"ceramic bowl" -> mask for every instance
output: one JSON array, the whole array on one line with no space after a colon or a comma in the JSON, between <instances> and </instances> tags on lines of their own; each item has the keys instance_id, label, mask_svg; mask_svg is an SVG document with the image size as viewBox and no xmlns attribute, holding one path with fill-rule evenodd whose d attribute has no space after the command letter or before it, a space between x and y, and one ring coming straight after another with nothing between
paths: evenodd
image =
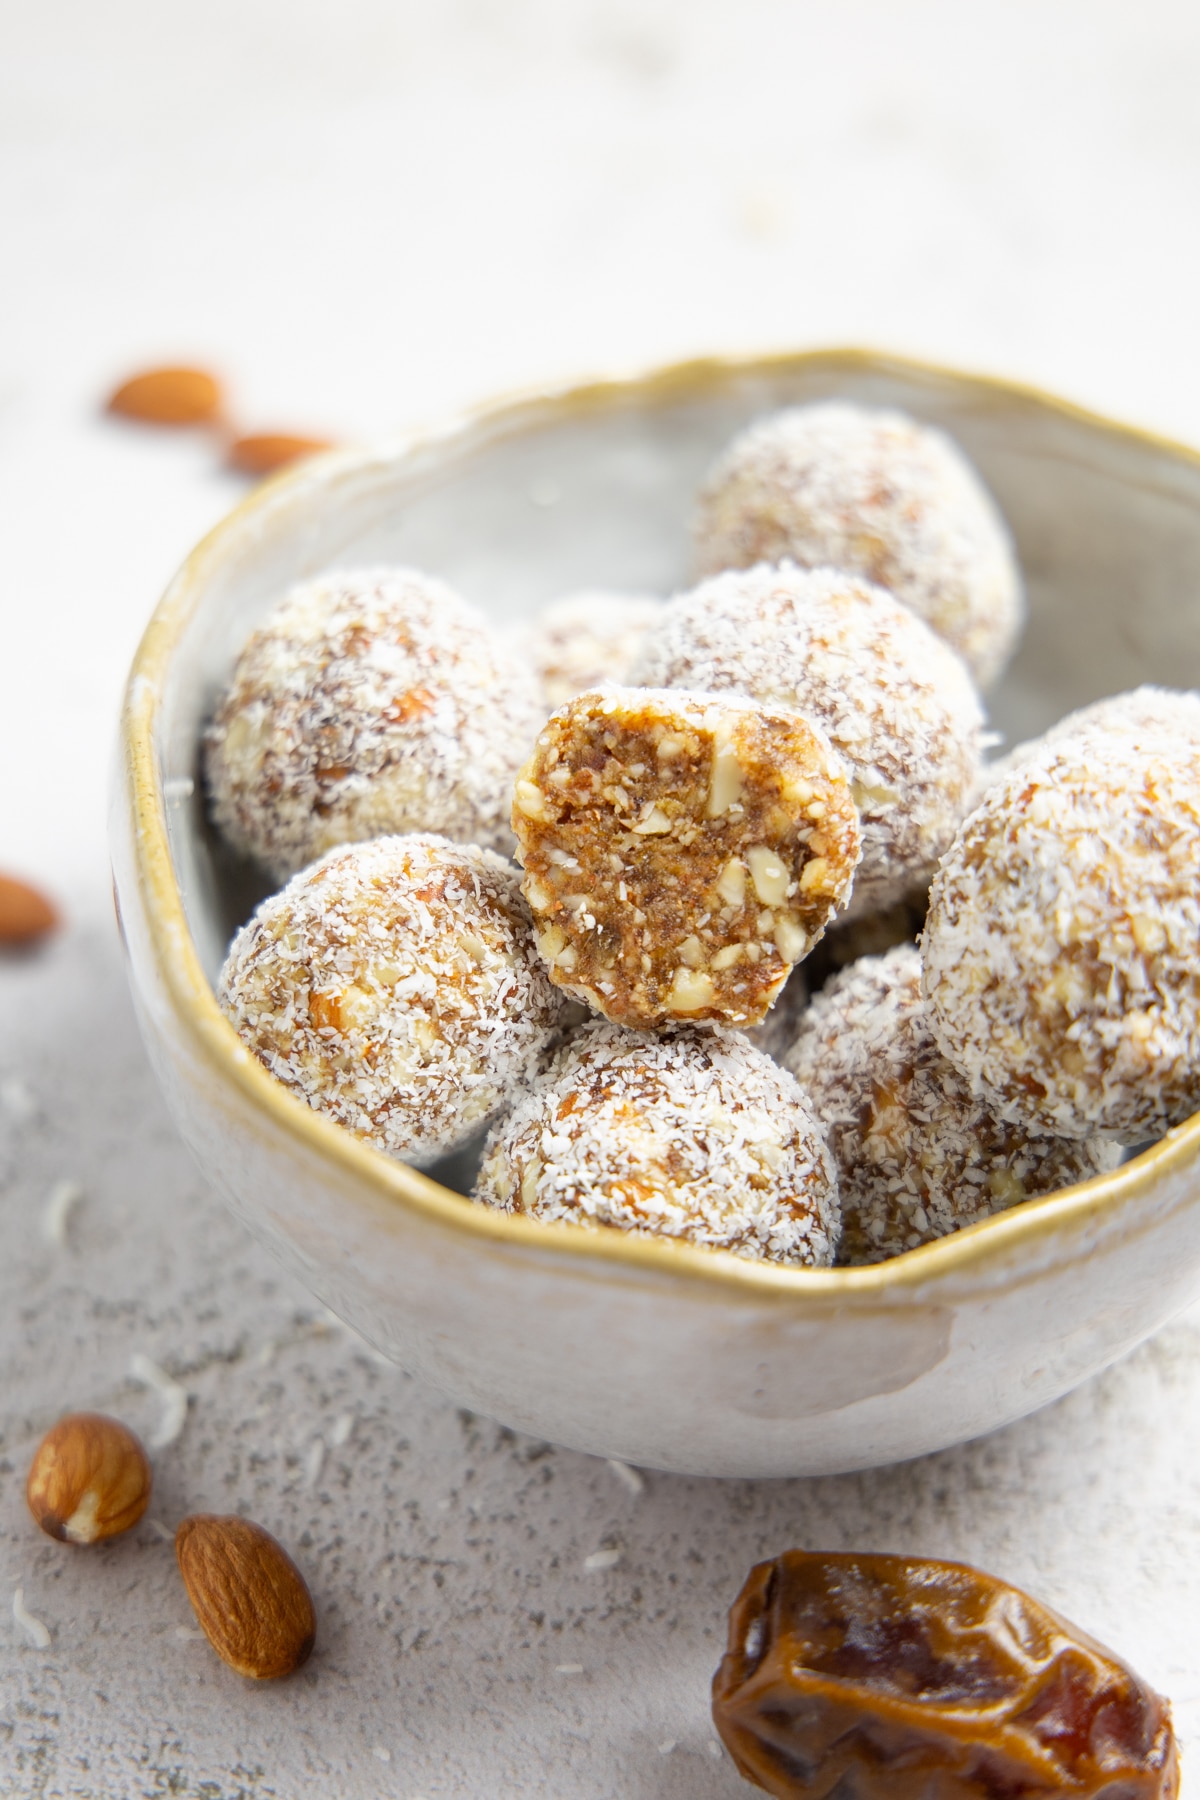
<instances>
[{"instance_id":1,"label":"ceramic bowl","mask_svg":"<svg viewBox=\"0 0 1200 1800\"><path fill-rule=\"evenodd\" d=\"M202 726L247 634L288 583L333 568L395 560L439 574L502 622L576 587L668 592L687 582L690 507L703 471L735 431L767 408L834 395L900 407L949 429L978 465L1013 526L1031 595L1031 619L1018 659L992 701L993 719L1013 742L1090 699L1149 680L1180 686L1200 683L1200 458L1028 390L874 355L843 352L701 362L502 403L379 450L326 455L258 489L190 555L148 626L127 687L114 806L114 864L134 991L149 1052L184 1138L249 1229L314 1293L384 1355L470 1409L559 1444L662 1469L732 1476L780 1476L838 1471L913 1457L994 1429L1056 1398L1142 1341L1200 1292L1200 1114L1122 1168L871 1268L815 1272L775 1268L672 1243L540 1224L471 1205L462 1158L424 1175L385 1157L310 1110L263 1070L221 1015L212 988L229 939L262 890L221 852L206 824L196 753Z\"/></svg>"}]
</instances>

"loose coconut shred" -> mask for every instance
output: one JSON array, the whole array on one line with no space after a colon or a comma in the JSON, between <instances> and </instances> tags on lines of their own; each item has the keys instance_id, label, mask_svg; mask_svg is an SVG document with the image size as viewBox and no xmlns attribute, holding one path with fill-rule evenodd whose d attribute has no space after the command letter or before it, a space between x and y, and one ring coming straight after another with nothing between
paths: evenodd
<instances>
[{"instance_id":1,"label":"loose coconut shred","mask_svg":"<svg viewBox=\"0 0 1200 1800\"><path fill-rule=\"evenodd\" d=\"M293 589L246 644L205 739L207 770L216 823L233 845L283 879L337 844L405 831L428 831L508 852L513 842L507 820L513 777L544 716L535 682L524 661L498 641L483 616L442 583L411 570L387 569L326 576Z\"/></svg>"},{"instance_id":2,"label":"loose coconut shred","mask_svg":"<svg viewBox=\"0 0 1200 1800\"><path fill-rule=\"evenodd\" d=\"M903 945L880 957L863 958L834 979L814 998L784 1064L797 1078L827 1129L837 1167L843 1222L840 1263L874 1263L952 1232L1017 1203L1111 1170L1121 1160L1118 1147L1098 1139L1074 1141L1032 1135L1020 1126L994 1120L938 1048L927 1023L921 991L921 957L915 945Z\"/></svg>"},{"instance_id":3,"label":"loose coconut shred","mask_svg":"<svg viewBox=\"0 0 1200 1800\"><path fill-rule=\"evenodd\" d=\"M836 1175L823 1132L794 1079L732 1030L685 1028L654 1038L599 1021L585 1027L561 1050L544 1082L523 1098L489 1138L473 1198L501 1210L592 1229L608 1225L639 1235L667 1236L751 1258L816 1268L832 1264L839 1231Z\"/></svg>"},{"instance_id":4,"label":"loose coconut shred","mask_svg":"<svg viewBox=\"0 0 1200 1800\"><path fill-rule=\"evenodd\" d=\"M1049 744L992 788L966 822L933 883L924 934L924 984L931 1026L944 1053L995 1115L1046 1133L1081 1138L1096 1132L1131 1145L1157 1136L1200 1106L1200 742L1168 724L1108 731L1092 726Z\"/></svg>"},{"instance_id":5,"label":"loose coconut shred","mask_svg":"<svg viewBox=\"0 0 1200 1800\"><path fill-rule=\"evenodd\" d=\"M695 531L697 569L702 574L788 559L804 567L831 566L853 571L890 590L961 654L982 687L995 680L1011 655L1025 615L1024 595L1009 533L994 502L961 450L943 433L895 412L835 402L785 410L757 421L736 439L709 476L701 497Z\"/></svg>"},{"instance_id":6,"label":"loose coconut shred","mask_svg":"<svg viewBox=\"0 0 1200 1800\"><path fill-rule=\"evenodd\" d=\"M963 661L912 612L883 590L835 570L806 571L787 565L726 573L673 600L645 639L634 676L649 685L747 695L764 705L792 707L822 727L845 766L862 820L863 853L846 916L854 919L892 906L928 877L977 791L984 717L979 699Z\"/></svg>"},{"instance_id":7,"label":"loose coconut shred","mask_svg":"<svg viewBox=\"0 0 1200 1800\"><path fill-rule=\"evenodd\" d=\"M421 835L384 838L333 852L265 903L234 940L219 984L220 1003L243 1039L269 1070L312 1106L392 1155L424 1162L454 1148L494 1117L535 1069L539 1055L561 1021L562 1003L536 956L529 917L512 868L492 852Z\"/></svg>"}]
</instances>

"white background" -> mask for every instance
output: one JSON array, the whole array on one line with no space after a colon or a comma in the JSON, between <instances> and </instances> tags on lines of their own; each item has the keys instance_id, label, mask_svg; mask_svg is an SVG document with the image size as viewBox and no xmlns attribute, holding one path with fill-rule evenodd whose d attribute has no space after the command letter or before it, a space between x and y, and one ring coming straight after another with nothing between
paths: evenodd
<instances>
[{"instance_id":1,"label":"white background","mask_svg":"<svg viewBox=\"0 0 1200 1800\"><path fill-rule=\"evenodd\" d=\"M202 436L165 437L103 419L98 405L115 379L148 362L195 358L226 373L245 426L378 436L503 389L715 349L866 343L1029 380L1169 434L1200 442L1200 9L1177 0L1007 0L1007 4L781 0L206 1L8 4L0 18L0 866L41 880L65 903L71 928L44 956L0 965L0 1573L53 1628L51 1650L36 1652L0 1608L0 1787L47 1794L353 1795L735 1796L741 1784L709 1750L704 1697L727 1604L751 1560L797 1540L965 1555L1027 1584L1114 1642L1169 1693L1200 1757L1200 1536L1196 1500L1200 1333L1196 1315L1056 1409L981 1444L896 1471L813 1483L712 1484L652 1478L639 1498L588 1459L511 1442L377 1366L274 1272L203 1190L159 1111L129 1019L107 901L104 787L120 683L146 615L187 547L241 492ZM31 1537L19 1490L32 1442L63 1405L106 1405L145 1425L154 1410L126 1376L135 1349L184 1375L194 1396L185 1436L159 1459L159 1515L243 1504L301 1548L322 1608L322 1651L290 1690L250 1691L191 1639L168 1548L152 1535L87 1559ZM46 1191L63 1176L85 1187L65 1250L48 1246L39 1224ZM580 1571L601 1541L623 1549L615 1571Z\"/></svg>"}]
</instances>

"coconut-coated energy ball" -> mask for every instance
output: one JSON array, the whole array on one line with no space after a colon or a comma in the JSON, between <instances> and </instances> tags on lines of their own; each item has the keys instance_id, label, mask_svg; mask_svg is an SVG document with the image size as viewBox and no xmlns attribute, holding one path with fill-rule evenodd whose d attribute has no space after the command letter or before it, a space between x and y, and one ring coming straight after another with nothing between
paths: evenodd
<instances>
[{"instance_id":1,"label":"coconut-coated energy ball","mask_svg":"<svg viewBox=\"0 0 1200 1800\"><path fill-rule=\"evenodd\" d=\"M824 734L794 711L761 707L744 698L613 687L582 695L551 715L515 785L513 817L527 898L538 923L538 946L557 984L613 1020L652 1029L684 1020L750 1024L761 1022L792 966L806 955L849 892L859 854L859 823L845 775Z\"/></svg>"},{"instance_id":2,"label":"coconut-coated energy ball","mask_svg":"<svg viewBox=\"0 0 1200 1800\"><path fill-rule=\"evenodd\" d=\"M520 632L518 642L541 685L547 711L553 710L582 693L608 682L625 683L647 628L656 621L663 605L661 599L596 590L571 594L549 604Z\"/></svg>"},{"instance_id":3,"label":"coconut-coated energy ball","mask_svg":"<svg viewBox=\"0 0 1200 1800\"><path fill-rule=\"evenodd\" d=\"M1070 1140L1032 1135L1023 1127L994 1120L938 1048L929 1029L921 989L921 957L915 944L852 964L813 998L783 1064L796 1076L825 1127L837 1167L843 1222L840 1263L874 1263L964 1227L1003 1209L1114 1168L1121 1158L1117 1146L1099 1139Z\"/></svg>"},{"instance_id":4,"label":"coconut-coated energy ball","mask_svg":"<svg viewBox=\"0 0 1200 1800\"><path fill-rule=\"evenodd\" d=\"M861 816L863 852L847 917L886 910L927 879L977 790L984 718L978 695L962 660L907 608L879 587L834 570L807 571L786 564L725 573L672 600L645 639L634 676L649 685L747 695L764 705L793 707L824 730L845 766Z\"/></svg>"},{"instance_id":5,"label":"coconut-coated energy ball","mask_svg":"<svg viewBox=\"0 0 1200 1800\"><path fill-rule=\"evenodd\" d=\"M246 643L205 738L207 773L216 823L232 844L283 879L337 844L408 831L429 831L509 853L512 841L508 823L512 779L544 716L535 681L524 662L493 635L484 617L440 582L410 569L380 569L327 575L293 588Z\"/></svg>"},{"instance_id":6,"label":"coconut-coated energy ball","mask_svg":"<svg viewBox=\"0 0 1200 1800\"><path fill-rule=\"evenodd\" d=\"M923 940L924 984L931 1028L944 1053L994 1115L1044 1133L1081 1138L1097 1133L1131 1145L1154 1137L1200 1108L1200 739L1173 730L1116 731L1091 728L1052 743L991 788L966 821L932 884Z\"/></svg>"},{"instance_id":7,"label":"coconut-coated energy ball","mask_svg":"<svg viewBox=\"0 0 1200 1800\"><path fill-rule=\"evenodd\" d=\"M1066 738L1091 729L1127 735L1167 730L1200 740L1200 694L1193 691L1168 689L1145 684L1136 689L1103 698L1069 713L1038 738L1023 741L981 771L980 798L987 788L1006 778L1011 771L1037 758L1046 749Z\"/></svg>"},{"instance_id":8,"label":"coconut-coated energy ball","mask_svg":"<svg viewBox=\"0 0 1200 1800\"><path fill-rule=\"evenodd\" d=\"M961 450L944 433L899 413L834 401L784 410L759 420L736 438L711 473L701 495L695 531L697 569L700 575L788 559L804 567L843 567L889 589L959 652L982 687L990 684L1007 664L1024 620L1024 595L1010 536L994 502Z\"/></svg>"},{"instance_id":9,"label":"coconut-coated energy ball","mask_svg":"<svg viewBox=\"0 0 1200 1800\"><path fill-rule=\"evenodd\" d=\"M391 1155L424 1164L456 1147L495 1116L536 1069L539 1056L561 1022L562 1004L534 950L532 927L514 869L493 853L428 834L387 837L334 850L265 902L234 939L219 982L219 1003L241 1037L267 1069L307 1103Z\"/></svg>"},{"instance_id":10,"label":"coconut-coated energy ball","mask_svg":"<svg viewBox=\"0 0 1200 1800\"><path fill-rule=\"evenodd\" d=\"M820 1268L832 1263L839 1231L836 1179L824 1135L794 1079L732 1030L683 1028L658 1038L597 1021L573 1035L542 1083L525 1095L489 1136L473 1198L494 1207L546 1221L675 1238L755 1259Z\"/></svg>"}]
</instances>

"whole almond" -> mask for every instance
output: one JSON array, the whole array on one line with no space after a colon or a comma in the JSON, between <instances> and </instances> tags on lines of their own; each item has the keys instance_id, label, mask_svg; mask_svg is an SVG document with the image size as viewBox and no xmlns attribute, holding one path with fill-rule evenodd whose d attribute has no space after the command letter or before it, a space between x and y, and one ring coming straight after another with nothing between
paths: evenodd
<instances>
[{"instance_id":1,"label":"whole almond","mask_svg":"<svg viewBox=\"0 0 1200 1800\"><path fill-rule=\"evenodd\" d=\"M170 426L186 426L211 422L220 415L223 397L220 383L211 373L197 368L169 367L145 371L123 382L108 399L107 408L109 412L145 423Z\"/></svg>"},{"instance_id":2,"label":"whole almond","mask_svg":"<svg viewBox=\"0 0 1200 1800\"><path fill-rule=\"evenodd\" d=\"M180 1570L198 1621L216 1652L237 1672L255 1679L275 1679L292 1673L307 1660L315 1639L316 1621L312 1600L302 1575L284 1549L265 1529L242 1517L200 1514L185 1518L177 1528L175 1543Z\"/></svg>"},{"instance_id":3,"label":"whole almond","mask_svg":"<svg viewBox=\"0 0 1200 1800\"><path fill-rule=\"evenodd\" d=\"M59 922L57 910L47 897L28 884L13 877L0 874L0 945L18 945L31 943L53 930Z\"/></svg>"},{"instance_id":4,"label":"whole almond","mask_svg":"<svg viewBox=\"0 0 1200 1800\"><path fill-rule=\"evenodd\" d=\"M36 1451L27 1481L26 1497L31 1513L42 1530L52 1537L83 1546L102 1541L130 1529L144 1514L151 1494L152 1478L149 1462L138 1438L122 1423L106 1415L76 1412L61 1419L44 1438Z\"/></svg>"},{"instance_id":5,"label":"whole almond","mask_svg":"<svg viewBox=\"0 0 1200 1800\"><path fill-rule=\"evenodd\" d=\"M260 476L274 472L294 462L333 447L331 440L288 433L261 433L236 438L227 450L227 461L231 467L243 473Z\"/></svg>"}]
</instances>

